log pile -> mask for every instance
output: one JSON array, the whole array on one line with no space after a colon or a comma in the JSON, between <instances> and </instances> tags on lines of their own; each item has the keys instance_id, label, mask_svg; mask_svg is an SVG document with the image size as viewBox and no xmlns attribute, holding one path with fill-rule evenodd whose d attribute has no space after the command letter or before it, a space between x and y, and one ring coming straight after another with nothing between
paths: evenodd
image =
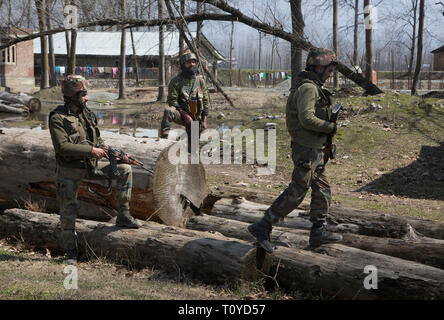
<instances>
[{"instance_id":1,"label":"log pile","mask_svg":"<svg viewBox=\"0 0 444 320\"><path fill-rule=\"evenodd\" d=\"M140 219L161 221L166 224L176 226L184 226L189 218L194 214L192 208L200 208L207 191L205 172L202 164L182 164L172 165L168 159L168 153L174 142L164 139L146 139L108 133L104 133L102 137L106 143L115 148L123 150L142 162L152 173L133 166L133 186L130 204L132 216ZM34 202L44 204L42 209L46 212L58 212L58 205L55 198L55 173L56 165L53 147L48 130L13 128L5 128L0 138L0 196L3 200L4 208L15 202L20 203L23 208L30 199ZM78 196L80 207L80 217L102 221L108 221L118 213L114 209L118 207L117 196L115 189L110 196L103 198L88 191L88 187L105 194L107 181L83 181L79 189Z\"/></svg>"},{"instance_id":2,"label":"log pile","mask_svg":"<svg viewBox=\"0 0 444 320\"><path fill-rule=\"evenodd\" d=\"M327 227L343 234L343 242L308 248L309 229L311 225L306 212L298 209L273 228L272 241L277 249L270 255L252 245L254 240L246 230L248 224L261 218L267 206L238 198L207 201L206 213L198 213L205 201L197 195L205 193L205 172L201 166L172 165L166 158L167 152L175 143L167 140L141 139L110 134L103 137L105 141L134 155L155 172L151 175L134 167L132 214L145 220L141 229L133 230L116 228L108 217L94 215L92 211L107 210L116 205L113 199L99 199L86 191L86 185L78 192L83 206L80 212L89 220L78 219L77 224L82 256L104 256L116 261L133 265L164 268L173 272L183 272L187 275L209 283L231 283L241 281L270 281L283 289L319 293L325 298L348 299L444 299L444 224L439 222L333 206ZM6 133L0 136L0 175L5 178L0 181L0 197L11 202L19 196L41 197L49 202L54 201L54 163L52 146L47 132L24 129L1 129ZM0 238L17 238L39 247L60 250L58 215L15 209L8 209L0 214ZM377 289L366 289L363 284L367 276L365 269L369 266L377 267ZM101 184L90 184L98 190Z\"/></svg>"},{"instance_id":3,"label":"log pile","mask_svg":"<svg viewBox=\"0 0 444 320\"><path fill-rule=\"evenodd\" d=\"M23 93L17 94L13 94L6 92L0 92L0 112L9 113L13 113L18 114L40 112L41 108L41 103L39 99L28 95Z\"/></svg>"}]
</instances>

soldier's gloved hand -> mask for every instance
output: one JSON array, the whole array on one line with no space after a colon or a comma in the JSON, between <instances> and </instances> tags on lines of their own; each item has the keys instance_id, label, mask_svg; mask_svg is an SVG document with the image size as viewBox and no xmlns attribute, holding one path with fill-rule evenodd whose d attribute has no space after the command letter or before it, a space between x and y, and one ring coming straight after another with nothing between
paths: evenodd
<instances>
[{"instance_id":1,"label":"soldier's gloved hand","mask_svg":"<svg viewBox=\"0 0 444 320\"><path fill-rule=\"evenodd\" d=\"M205 115L202 120L201 127L202 125L202 130L203 130L207 129L207 125L206 121L207 117Z\"/></svg>"},{"instance_id":2,"label":"soldier's gloved hand","mask_svg":"<svg viewBox=\"0 0 444 320\"><path fill-rule=\"evenodd\" d=\"M181 116L182 114L182 119L185 124L186 127L191 127L192 121L192 120L191 116L184 111L182 110L180 110Z\"/></svg>"},{"instance_id":3,"label":"soldier's gloved hand","mask_svg":"<svg viewBox=\"0 0 444 320\"><path fill-rule=\"evenodd\" d=\"M91 155L95 158L100 159L104 157L108 158L108 155L106 151L100 148L93 147L92 150Z\"/></svg>"}]
</instances>

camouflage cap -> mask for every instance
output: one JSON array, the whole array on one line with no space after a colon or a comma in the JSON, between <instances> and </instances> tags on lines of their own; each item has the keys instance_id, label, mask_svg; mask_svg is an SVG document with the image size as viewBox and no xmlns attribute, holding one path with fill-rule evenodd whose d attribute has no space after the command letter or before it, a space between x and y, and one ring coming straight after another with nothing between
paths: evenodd
<instances>
[{"instance_id":1,"label":"camouflage cap","mask_svg":"<svg viewBox=\"0 0 444 320\"><path fill-rule=\"evenodd\" d=\"M190 52L191 53L186 53L181 56L180 59L180 63L181 65L188 61L193 60L195 60L197 63L197 58L195 54Z\"/></svg>"},{"instance_id":2,"label":"camouflage cap","mask_svg":"<svg viewBox=\"0 0 444 320\"><path fill-rule=\"evenodd\" d=\"M311 49L308 55L306 65L309 66L326 66L330 64L335 61L336 61L336 56L334 52L328 49L324 48L314 48L312 49Z\"/></svg>"},{"instance_id":3,"label":"camouflage cap","mask_svg":"<svg viewBox=\"0 0 444 320\"><path fill-rule=\"evenodd\" d=\"M82 92L86 92L88 89L88 81L83 77L79 75L69 75L63 80L62 85L62 92L65 97L72 97L76 95L77 93Z\"/></svg>"}]
</instances>

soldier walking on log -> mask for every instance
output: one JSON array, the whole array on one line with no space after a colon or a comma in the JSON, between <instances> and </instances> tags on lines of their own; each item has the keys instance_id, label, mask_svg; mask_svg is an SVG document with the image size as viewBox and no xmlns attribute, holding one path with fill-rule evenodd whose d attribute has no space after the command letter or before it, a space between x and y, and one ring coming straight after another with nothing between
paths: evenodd
<instances>
[{"instance_id":1,"label":"soldier walking on log","mask_svg":"<svg viewBox=\"0 0 444 320\"><path fill-rule=\"evenodd\" d=\"M326 80L332 76L336 59L335 53L327 49L317 48L309 52L306 64L306 70L298 73L296 84L291 90L286 107L286 123L291 139L292 158L294 163L294 169L291 182L284 192L277 198L265 212L263 218L248 226L248 231L256 238L259 245L271 253L273 249L270 239L273 224L281 220L300 205L310 188L312 189L309 215L312 226L310 233L309 243L312 248L325 243L341 241L343 237L326 230L326 219L331 203L331 190L325 174L325 163L323 159L323 153L331 153L325 146L329 134L335 134L337 129L336 123L330 121L332 100L330 92L322 87Z\"/></svg>"},{"instance_id":2,"label":"soldier walking on log","mask_svg":"<svg viewBox=\"0 0 444 320\"><path fill-rule=\"evenodd\" d=\"M109 157L104 149L94 147L99 143L103 143L97 124L97 119L95 115L86 105L88 98L87 92L89 83L82 77L77 75L68 75L61 85L65 103L52 111L49 116L49 128L57 162L56 181L56 193L60 208L61 238L62 246L66 254L68 263L75 263L78 255L77 235L75 231L75 220L78 214L79 208L77 197L77 192L82 179L95 179L104 180L117 179L117 193L119 205L116 226L128 228L138 228L142 225L130 215L129 207L132 185L132 168L126 155L117 166L118 175L113 175L111 165L97 161L104 157Z\"/></svg>"}]
</instances>

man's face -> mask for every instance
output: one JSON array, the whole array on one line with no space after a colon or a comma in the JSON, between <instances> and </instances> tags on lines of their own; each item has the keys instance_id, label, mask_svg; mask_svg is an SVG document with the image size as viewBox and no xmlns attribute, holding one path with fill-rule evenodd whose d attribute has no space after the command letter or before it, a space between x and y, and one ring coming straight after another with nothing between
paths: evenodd
<instances>
[{"instance_id":1,"label":"man's face","mask_svg":"<svg viewBox=\"0 0 444 320\"><path fill-rule=\"evenodd\" d=\"M335 70L335 66L331 64L330 65L326 67L322 75L321 76L323 82L325 82L328 78L332 77Z\"/></svg>"},{"instance_id":2,"label":"man's face","mask_svg":"<svg viewBox=\"0 0 444 320\"><path fill-rule=\"evenodd\" d=\"M189 60L184 63L184 67L187 69L192 68L190 67L195 67L196 65L196 60L192 59L190 60Z\"/></svg>"},{"instance_id":3,"label":"man's face","mask_svg":"<svg viewBox=\"0 0 444 320\"><path fill-rule=\"evenodd\" d=\"M84 91L82 92L80 92L79 95L79 101L83 104L85 104L88 100L88 93Z\"/></svg>"}]
</instances>

